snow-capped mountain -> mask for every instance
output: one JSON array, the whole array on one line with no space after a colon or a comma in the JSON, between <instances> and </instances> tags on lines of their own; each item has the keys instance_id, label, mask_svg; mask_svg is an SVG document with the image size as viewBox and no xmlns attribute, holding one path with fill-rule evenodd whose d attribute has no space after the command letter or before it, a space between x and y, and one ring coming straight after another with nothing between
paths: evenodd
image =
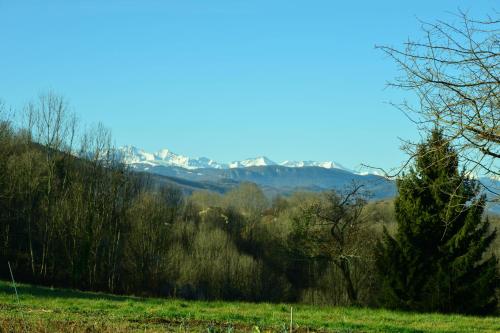
<instances>
[{"instance_id":1,"label":"snow-capped mountain","mask_svg":"<svg viewBox=\"0 0 500 333\"><path fill-rule=\"evenodd\" d=\"M251 158L253 159L248 159L241 161L236 161L229 164L229 168L243 168L257 166L267 166L276 165L278 164L271 160L266 157L262 156L263 157Z\"/></svg>"},{"instance_id":2,"label":"snow-capped mountain","mask_svg":"<svg viewBox=\"0 0 500 333\"><path fill-rule=\"evenodd\" d=\"M246 159L241 161L234 161L228 164L218 162L205 157L196 158L192 158L177 154L167 149L163 149L154 153L147 152L142 149L132 146L125 146L118 149L118 156L122 159L125 164L132 165L166 166L172 166L179 167L191 170L208 168L219 169L225 169L244 168L260 166L281 166L293 168L312 167L319 167L327 169L338 169L351 171L340 164L332 161L321 162L311 161L285 161L281 163L277 163L264 156Z\"/></svg>"},{"instance_id":3,"label":"snow-capped mountain","mask_svg":"<svg viewBox=\"0 0 500 333\"><path fill-rule=\"evenodd\" d=\"M280 164L281 166L290 167L319 167L329 169L336 169L349 170L340 164L332 161L321 162L311 161L288 161L288 160L281 163Z\"/></svg>"},{"instance_id":4,"label":"snow-capped mountain","mask_svg":"<svg viewBox=\"0 0 500 333\"><path fill-rule=\"evenodd\" d=\"M197 158L192 158L176 154L167 149L163 149L155 153L150 153L136 147L130 146L125 146L118 149L118 155L124 163L129 165L142 164L147 164L153 166L174 166L189 169L212 168L219 169L223 169L227 168L227 165L218 163L205 157Z\"/></svg>"}]
</instances>

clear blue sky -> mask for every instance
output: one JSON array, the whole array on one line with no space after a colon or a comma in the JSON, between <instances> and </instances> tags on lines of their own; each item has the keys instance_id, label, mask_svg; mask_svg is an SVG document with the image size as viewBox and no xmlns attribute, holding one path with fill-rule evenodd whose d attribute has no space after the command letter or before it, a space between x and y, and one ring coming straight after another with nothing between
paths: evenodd
<instances>
[{"instance_id":1,"label":"clear blue sky","mask_svg":"<svg viewBox=\"0 0 500 333\"><path fill-rule=\"evenodd\" d=\"M489 0L459 1L454 0L424 1L293 1L289 0L165 1L48 1L0 0L0 97L14 107L21 107L25 102L50 89L65 96L82 121L88 124L100 122L111 128L116 145L132 144L151 151L166 147L176 152L191 156L206 156L224 162L262 155L278 161L287 159L306 160L335 160L350 168L365 163L386 168L396 166L404 160L398 137L414 139L418 137L415 126L400 113L384 102L402 100L401 92L385 89L385 83L397 74L394 63L373 48L375 44L400 46L409 37L420 38L419 20L454 19L449 13L459 8L481 16L492 12L498 2Z\"/></svg>"}]
</instances>

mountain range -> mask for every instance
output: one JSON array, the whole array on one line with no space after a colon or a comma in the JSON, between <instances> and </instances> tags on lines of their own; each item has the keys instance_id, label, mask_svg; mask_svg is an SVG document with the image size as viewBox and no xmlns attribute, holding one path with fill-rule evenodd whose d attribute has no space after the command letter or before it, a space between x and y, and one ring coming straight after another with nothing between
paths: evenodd
<instances>
[{"instance_id":1,"label":"mountain range","mask_svg":"<svg viewBox=\"0 0 500 333\"><path fill-rule=\"evenodd\" d=\"M146 164L152 166L178 167L191 170L207 168L222 169L228 169L243 168L261 166L273 166L296 167L319 167L329 169L337 169L351 171L340 164L333 161L318 162L314 161L285 161L277 163L264 156L226 163L221 163L205 157L195 158L188 157L174 153L166 148L153 153L147 152L145 150L132 146L125 146L118 149L119 157L128 165Z\"/></svg>"},{"instance_id":2,"label":"mountain range","mask_svg":"<svg viewBox=\"0 0 500 333\"><path fill-rule=\"evenodd\" d=\"M118 157L127 165L135 171L150 174L156 185L163 184L176 185L188 193L198 190L207 190L223 193L237 186L243 182L252 182L258 184L268 196L286 195L298 190L318 192L328 190L343 190L354 183L362 185L374 200L386 199L394 197L397 191L395 181L374 173L363 173L355 172L334 161L321 162L311 161L286 161L277 163L264 156L228 163L221 163L205 157L193 158L177 154L167 149L152 153L133 146L125 146L117 150ZM481 182L491 189L500 189L500 181L493 178L480 178ZM500 205L490 205L490 210L500 213ZM487 193L491 198L491 193Z\"/></svg>"},{"instance_id":3,"label":"mountain range","mask_svg":"<svg viewBox=\"0 0 500 333\"><path fill-rule=\"evenodd\" d=\"M298 190L319 192L332 189L341 190L349 186L354 182L364 185L366 190L376 199L388 198L395 195L395 187L394 182L375 174L357 173L334 161L317 162L313 161L293 161L289 160L277 163L264 156L226 163L221 163L207 157L193 158L177 154L167 149L152 153L133 146L125 146L118 149L118 156L124 163L137 172L145 172L151 174L157 184L174 183L188 192L201 189L215 191L223 193L237 186L242 182L252 182L258 184L268 196L274 196L280 194L288 194Z\"/></svg>"}]
</instances>

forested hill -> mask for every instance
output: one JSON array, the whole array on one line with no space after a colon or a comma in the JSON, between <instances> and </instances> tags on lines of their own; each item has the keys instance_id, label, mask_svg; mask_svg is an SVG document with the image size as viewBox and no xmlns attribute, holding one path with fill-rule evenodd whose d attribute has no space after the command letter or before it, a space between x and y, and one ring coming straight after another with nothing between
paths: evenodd
<instances>
[{"instance_id":1,"label":"forested hill","mask_svg":"<svg viewBox=\"0 0 500 333\"><path fill-rule=\"evenodd\" d=\"M363 185L371 194L371 198L375 200L394 197L396 193L395 182L376 175L361 175L338 169L330 169L319 167L308 167L294 168L282 166L256 166L240 168L224 169L205 168L193 170L172 166L152 166L145 164L136 164L132 166L132 170L144 172L155 175L166 176L188 190L193 187L211 189L220 192L232 188L242 182L252 182L262 187L265 193L271 197L278 194L287 195L299 190L318 192L328 190L343 190L354 182ZM159 182L162 178L156 178Z\"/></svg>"}]
</instances>

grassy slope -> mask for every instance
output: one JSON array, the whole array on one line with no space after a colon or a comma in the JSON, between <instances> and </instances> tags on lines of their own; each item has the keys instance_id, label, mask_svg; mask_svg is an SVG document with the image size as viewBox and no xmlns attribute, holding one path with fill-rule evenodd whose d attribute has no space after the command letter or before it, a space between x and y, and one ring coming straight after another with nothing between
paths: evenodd
<instances>
[{"instance_id":1,"label":"grassy slope","mask_svg":"<svg viewBox=\"0 0 500 333\"><path fill-rule=\"evenodd\" d=\"M131 297L123 297L104 294L45 288L23 285L17 287L21 297L18 305L10 283L0 281L0 332L15 332L23 330L33 332L123 332L127 331L154 332L174 331L179 332L230 332L239 331L254 332L275 331L282 332L288 329L290 305L281 304L265 304L214 302L191 302L179 300L146 299ZM390 311L349 308L337 308L302 305L294 305L294 331L363 332L500 332L500 318L484 318L449 315L403 313Z\"/></svg>"}]
</instances>

